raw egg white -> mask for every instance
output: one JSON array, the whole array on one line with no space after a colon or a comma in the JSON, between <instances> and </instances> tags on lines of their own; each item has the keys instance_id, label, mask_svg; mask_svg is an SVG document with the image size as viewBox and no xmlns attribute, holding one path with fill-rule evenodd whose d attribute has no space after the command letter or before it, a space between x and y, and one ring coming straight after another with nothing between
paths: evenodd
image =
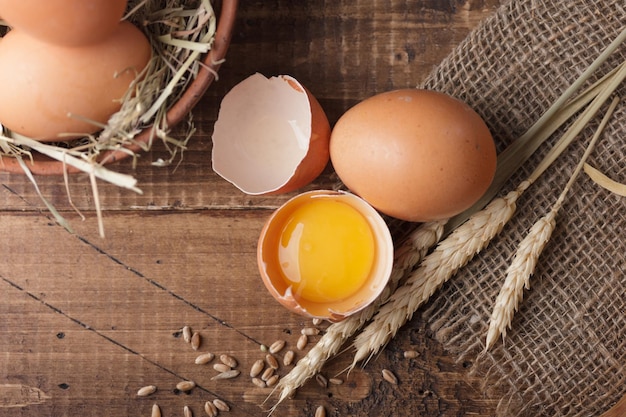
<instances>
[{"instance_id":1,"label":"raw egg white","mask_svg":"<svg viewBox=\"0 0 626 417\"><path fill-rule=\"evenodd\" d=\"M331 134L330 149L331 162L338 176L347 187L385 214L407 221L422 222L449 218L467 209L483 195L493 180L496 167L496 149L490 131L480 116L464 102L439 92L416 89L403 89L379 94L363 101L347 111L337 122Z\"/></svg>"},{"instance_id":2,"label":"raw egg white","mask_svg":"<svg viewBox=\"0 0 626 417\"><path fill-rule=\"evenodd\" d=\"M123 15L127 5L127 0L0 0L0 15L12 27L37 38L45 42L69 46L84 45L102 41L115 31Z\"/></svg>"},{"instance_id":3,"label":"raw egg white","mask_svg":"<svg viewBox=\"0 0 626 417\"><path fill-rule=\"evenodd\" d=\"M144 68L151 57L151 48L148 40L142 32L130 23L124 22L118 25L116 30L102 42L79 47L66 47L45 43L17 29L11 30L0 42L0 89L3 98L0 102L0 123L14 132L42 141L60 140L59 134L71 134L82 135L99 131L101 127L89 121L105 124L110 116L121 108L121 100L131 83Z\"/></svg>"},{"instance_id":4,"label":"raw egg white","mask_svg":"<svg viewBox=\"0 0 626 417\"><path fill-rule=\"evenodd\" d=\"M257 195L286 193L307 185L320 175L329 162L330 125L327 118L316 98L294 78L286 75L268 78L257 73L237 84L222 100L213 135L212 166L215 172L247 194Z\"/></svg>"}]
</instances>

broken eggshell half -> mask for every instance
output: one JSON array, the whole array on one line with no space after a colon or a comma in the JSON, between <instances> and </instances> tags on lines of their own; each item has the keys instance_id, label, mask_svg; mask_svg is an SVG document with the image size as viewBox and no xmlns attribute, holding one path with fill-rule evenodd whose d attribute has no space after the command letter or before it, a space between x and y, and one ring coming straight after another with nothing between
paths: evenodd
<instances>
[{"instance_id":1,"label":"broken eggshell half","mask_svg":"<svg viewBox=\"0 0 626 417\"><path fill-rule=\"evenodd\" d=\"M329 161L330 126L326 115L315 97L294 78L286 75L267 78L257 72L236 85L223 97L213 135L212 165L215 172L248 195L265 195L286 193L307 185L320 175Z\"/></svg>"}]
</instances>

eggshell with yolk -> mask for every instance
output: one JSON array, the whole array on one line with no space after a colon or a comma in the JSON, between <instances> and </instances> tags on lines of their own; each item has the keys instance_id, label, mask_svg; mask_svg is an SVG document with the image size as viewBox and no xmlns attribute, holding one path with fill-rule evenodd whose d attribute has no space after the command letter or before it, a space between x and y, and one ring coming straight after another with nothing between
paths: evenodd
<instances>
[{"instance_id":1,"label":"eggshell with yolk","mask_svg":"<svg viewBox=\"0 0 626 417\"><path fill-rule=\"evenodd\" d=\"M337 122L331 134L330 153L333 166L338 176L347 187L383 213L403 220L421 222L449 218L468 208L482 196L492 182L496 167L496 149L490 131L481 117L465 103L446 94L429 90L403 89L379 94L364 100L347 111Z\"/></svg>"},{"instance_id":2,"label":"eggshell with yolk","mask_svg":"<svg viewBox=\"0 0 626 417\"><path fill-rule=\"evenodd\" d=\"M101 127L85 120L89 119L103 125L121 106L121 100L131 83L144 68L151 58L151 47L145 35L130 23L124 21L107 41L83 47L63 47L42 42L17 29L11 30L0 42L0 89L2 96L0 103L0 123L14 132L42 141L60 140L59 134L74 134L78 136L98 131Z\"/></svg>"}]
</instances>

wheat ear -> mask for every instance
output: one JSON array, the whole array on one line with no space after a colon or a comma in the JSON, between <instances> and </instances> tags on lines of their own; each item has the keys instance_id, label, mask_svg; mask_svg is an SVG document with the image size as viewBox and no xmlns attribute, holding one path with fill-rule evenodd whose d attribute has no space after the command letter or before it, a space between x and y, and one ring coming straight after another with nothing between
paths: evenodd
<instances>
[{"instance_id":1,"label":"wheat ear","mask_svg":"<svg viewBox=\"0 0 626 417\"><path fill-rule=\"evenodd\" d=\"M411 318L414 312L431 297L434 292L477 253L485 247L488 243L503 227L515 212L516 200L531 183L524 181L517 189L502 197L494 199L487 207L471 216L469 220L458 227L444 240L439 243L433 252L426 256L418 268L409 275L405 284L397 290L379 310L374 319L357 337L354 342L356 352L352 366L376 353L392 339L400 327Z\"/></svg>"},{"instance_id":2,"label":"wheat ear","mask_svg":"<svg viewBox=\"0 0 626 417\"><path fill-rule=\"evenodd\" d=\"M320 339L289 373L280 379L276 387L279 392L279 396L274 409L283 401L288 398L309 379L319 373L327 360L337 354L347 340L361 328L375 313L381 304L386 301L395 288L412 268L419 263L429 249L439 241L443 233L445 221L435 221L420 225L411 233L400 247L396 250L394 264L389 283L386 290L376 302L355 315L337 323L331 324Z\"/></svg>"},{"instance_id":3,"label":"wheat ear","mask_svg":"<svg viewBox=\"0 0 626 417\"><path fill-rule=\"evenodd\" d=\"M490 323L486 339L486 350L490 349L501 335L504 340L508 328L510 328L513 316L518 309L523 297L524 288L530 290L530 278L534 272L540 255L550 238L552 233L556 226L556 217L570 189L583 168L586 161L619 101L618 97L614 98L604 117L562 192L549 212L532 226L527 235L520 243L513 260L507 269L505 281L496 299L490 320Z\"/></svg>"}]
</instances>

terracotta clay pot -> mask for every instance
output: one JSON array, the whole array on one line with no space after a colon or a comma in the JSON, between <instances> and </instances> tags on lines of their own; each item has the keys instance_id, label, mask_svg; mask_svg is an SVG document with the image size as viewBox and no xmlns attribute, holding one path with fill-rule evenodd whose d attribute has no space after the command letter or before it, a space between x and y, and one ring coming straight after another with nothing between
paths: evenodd
<instances>
[{"instance_id":1,"label":"terracotta clay pot","mask_svg":"<svg viewBox=\"0 0 626 417\"><path fill-rule=\"evenodd\" d=\"M235 22L238 0L223 0L220 5L220 12L213 45L211 50L203 57L203 64L200 68L196 78L192 81L179 99L168 111L166 118L168 126L172 127L179 123L192 109L198 102L214 79L230 44ZM76 168L39 154L33 154L34 164L27 160L28 167L33 174L40 175L63 175L64 171L70 173L80 172ZM154 133L149 126L135 137L137 144L129 145L126 149L137 153L141 148L139 144L145 144L154 138ZM15 173L23 173L24 171L16 159L4 156L0 161L0 170ZM128 151L119 150L104 152L99 159L107 164L119 161L129 156Z\"/></svg>"}]
</instances>

